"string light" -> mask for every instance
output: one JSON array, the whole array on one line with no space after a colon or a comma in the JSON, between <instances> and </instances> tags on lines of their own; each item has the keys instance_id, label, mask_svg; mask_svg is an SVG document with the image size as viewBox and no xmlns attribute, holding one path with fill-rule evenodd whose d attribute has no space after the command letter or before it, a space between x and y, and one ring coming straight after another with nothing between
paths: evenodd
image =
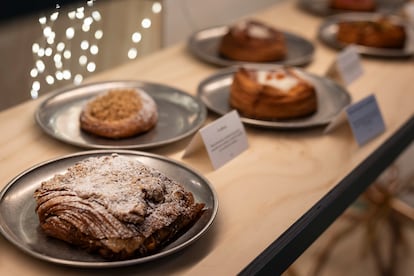
<instances>
[{"instance_id":1,"label":"string light","mask_svg":"<svg viewBox=\"0 0 414 276\"><path fill-rule=\"evenodd\" d=\"M144 18L141 22L141 26L146 29L151 27L151 23L152 23L150 19L148 18Z\"/></svg>"},{"instance_id":2,"label":"string light","mask_svg":"<svg viewBox=\"0 0 414 276\"><path fill-rule=\"evenodd\" d=\"M42 37L37 41L32 44L31 50L33 54L34 62L34 66L30 69L29 74L33 80L30 94L32 98L37 98L41 88L58 84L63 81L71 81L76 85L80 84L84 79L85 75L96 72L98 66L94 59L100 52L98 41L103 39L104 32L98 22L102 21L102 14L94 6L95 0L87 0L85 5L65 12L61 10L59 5L56 5L57 10L48 15L39 17L38 21L41 27ZM136 45L143 40L143 34L142 29L150 29L153 23L150 14L147 18L137 18L137 29L133 31L130 37L133 44L127 51L127 59L137 59L139 51ZM152 14L159 14L162 10L162 4L156 0L149 8ZM55 32L59 29L59 23L69 20L67 27L63 29L63 33ZM72 71L77 71L74 75Z\"/></svg>"}]
</instances>

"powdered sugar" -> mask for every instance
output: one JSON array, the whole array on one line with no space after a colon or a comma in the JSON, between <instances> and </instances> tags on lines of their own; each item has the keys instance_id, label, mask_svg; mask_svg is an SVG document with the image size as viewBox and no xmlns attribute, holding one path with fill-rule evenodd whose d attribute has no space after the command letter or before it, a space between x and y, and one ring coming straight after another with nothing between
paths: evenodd
<instances>
[{"instance_id":1,"label":"powdered sugar","mask_svg":"<svg viewBox=\"0 0 414 276\"><path fill-rule=\"evenodd\" d=\"M288 92L299 83L299 80L294 76L289 74L285 70L281 69L279 70L269 71L265 71L261 70L257 71L257 80L260 84L264 85L268 85L276 88L284 92Z\"/></svg>"},{"instance_id":2,"label":"powdered sugar","mask_svg":"<svg viewBox=\"0 0 414 276\"><path fill-rule=\"evenodd\" d=\"M121 222L135 224L134 229L138 229L141 234L145 236L151 235L155 229L160 229L169 225L180 215L185 215L190 212L193 201L192 196L179 184L158 171L143 164L135 159L116 154L106 156L91 157L81 161L69 168L65 174L55 176L51 179L43 183L41 188L36 193L43 196L47 193L53 193L52 188L57 195L62 191L70 191L71 197L69 201L71 206L97 213L97 217L113 225L117 225L117 230L109 226L111 235L115 232L125 237L137 235L126 226L121 227L113 218L114 217ZM95 234L104 235L104 230L95 229ZM52 202L45 201L46 205ZM43 208L41 204L38 208ZM82 227L80 222L78 227Z\"/></svg>"},{"instance_id":3,"label":"powdered sugar","mask_svg":"<svg viewBox=\"0 0 414 276\"><path fill-rule=\"evenodd\" d=\"M141 121L146 122L151 121L152 115L153 117L155 112L155 116L158 116L156 104L152 98L145 92L141 90L136 90L137 92L140 96L142 104L142 106L138 114L139 120L143 120Z\"/></svg>"}]
</instances>

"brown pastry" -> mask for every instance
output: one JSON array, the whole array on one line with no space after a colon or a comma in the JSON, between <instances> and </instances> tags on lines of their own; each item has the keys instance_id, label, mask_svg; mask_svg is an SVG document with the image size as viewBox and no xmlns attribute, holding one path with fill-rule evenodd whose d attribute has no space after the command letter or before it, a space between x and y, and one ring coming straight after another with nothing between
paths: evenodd
<instances>
[{"instance_id":1,"label":"brown pastry","mask_svg":"<svg viewBox=\"0 0 414 276\"><path fill-rule=\"evenodd\" d=\"M301 117L309 115L313 113L317 110L317 99L314 86L297 75L292 69L282 68L269 71L267 70L257 70L241 68L235 73L230 90L230 105L241 113L244 117L267 120L282 119L289 119Z\"/></svg>"},{"instance_id":2,"label":"brown pastry","mask_svg":"<svg viewBox=\"0 0 414 276\"><path fill-rule=\"evenodd\" d=\"M230 26L228 31L222 38L219 44L219 53L226 58L237 61L256 62L263 62L283 60L286 56L287 50L284 34L272 27L260 22L252 20L247 20L234 25Z\"/></svg>"},{"instance_id":3,"label":"brown pastry","mask_svg":"<svg viewBox=\"0 0 414 276\"><path fill-rule=\"evenodd\" d=\"M374 0L330 0L330 7L333 9L346 10L350 11L367 12L374 11L376 8L376 1Z\"/></svg>"},{"instance_id":4,"label":"brown pastry","mask_svg":"<svg viewBox=\"0 0 414 276\"><path fill-rule=\"evenodd\" d=\"M406 33L404 27L395 23L387 18L384 17L377 20L369 21L356 21L338 22L338 29L336 37L339 42L346 44L356 44L370 47L383 48L404 48L406 39Z\"/></svg>"},{"instance_id":5,"label":"brown pastry","mask_svg":"<svg viewBox=\"0 0 414 276\"><path fill-rule=\"evenodd\" d=\"M169 242L198 219L204 207L204 203L196 203L192 193L184 189L182 185L155 169L147 166L137 160L116 154L87 158L68 168L65 173L56 175L42 184L33 194L37 204L36 210L39 220L41 229L49 236L62 240L91 252L98 252L102 257L112 260L119 260L148 255L161 249Z\"/></svg>"},{"instance_id":6,"label":"brown pastry","mask_svg":"<svg viewBox=\"0 0 414 276\"><path fill-rule=\"evenodd\" d=\"M80 128L89 133L108 138L124 138L148 131L156 125L158 117L156 102L144 91L137 89L115 89L99 95L90 100L83 109L80 115Z\"/></svg>"}]
</instances>

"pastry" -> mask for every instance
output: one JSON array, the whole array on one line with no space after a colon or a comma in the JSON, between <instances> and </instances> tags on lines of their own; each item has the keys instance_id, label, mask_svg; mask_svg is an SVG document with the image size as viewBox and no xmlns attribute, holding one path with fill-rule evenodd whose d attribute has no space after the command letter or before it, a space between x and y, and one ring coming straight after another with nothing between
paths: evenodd
<instances>
[{"instance_id":1,"label":"pastry","mask_svg":"<svg viewBox=\"0 0 414 276\"><path fill-rule=\"evenodd\" d=\"M368 21L354 21L338 22L338 29L336 37L339 42L346 44L356 44L370 47L383 48L404 48L406 39L406 35L405 28L401 25L397 24L386 17L383 17L376 20Z\"/></svg>"},{"instance_id":2,"label":"pastry","mask_svg":"<svg viewBox=\"0 0 414 276\"><path fill-rule=\"evenodd\" d=\"M265 62L282 60L286 57L287 49L284 34L272 27L260 22L252 20L246 20L230 26L228 31L222 38L219 44L219 54L226 58L237 61L256 62Z\"/></svg>"},{"instance_id":3,"label":"pastry","mask_svg":"<svg viewBox=\"0 0 414 276\"><path fill-rule=\"evenodd\" d=\"M156 102L145 92L139 89L126 88L124 89L116 89L108 91L93 98L84 106L80 115L80 128L89 133L107 138L112 138L116 139L130 137L148 131L156 125L158 117Z\"/></svg>"},{"instance_id":4,"label":"pastry","mask_svg":"<svg viewBox=\"0 0 414 276\"><path fill-rule=\"evenodd\" d=\"M353 11L363 12L367 12L374 11L376 8L376 1L374 0L331 0L330 3L330 8L335 9Z\"/></svg>"},{"instance_id":5,"label":"pastry","mask_svg":"<svg viewBox=\"0 0 414 276\"><path fill-rule=\"evenodd\" d=\"M46 235L62 240L90 252L98 253L107 260L122 260L135 257L145 256L160 250L169 242L174 239L197 220L203 212L204 204L195 202L194 196L176 181L168 177L161 172L145 165L136 159L116 154L86 158L69 167L65 173L58 174L43 182L39 188L35 190L34 195L37 204L36 210L41 228Z\"/></svg>"},{"instance_id":6,"label":"pastry","mask_svg":"<svg viewBox=\"0 0 414 276\"><path fill-rule=\"evenodd\" d=\"M239 111L243 116L256 119L268 120L281 119L289 119L301 117L309 115L313 113L317 110L317 99L315 89L313 85L299 76L293 69L287 68L281 68L273 70L262 70L248 69L241 67L234 75L233 81L230 90L230 106Z\"/></svg>"}]
</instances>

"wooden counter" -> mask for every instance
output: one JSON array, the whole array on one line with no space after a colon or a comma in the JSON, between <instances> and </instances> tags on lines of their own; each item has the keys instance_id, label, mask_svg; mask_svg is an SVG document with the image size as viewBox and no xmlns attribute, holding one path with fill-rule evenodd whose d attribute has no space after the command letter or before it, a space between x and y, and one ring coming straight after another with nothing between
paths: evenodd
<instances>
[{"instance_id":1,"label":"wooden counter","mask_svg":"<svg viewBox=\"0 0 414 276\"><path fill-rule=\"evenodd\" d=\"M191 138L150 151L179 161L199 171L212 183L218 194L219 210L214 225L201 239L181 252L154 262L128 267L100 270L78 269L51 264L33 258L23 253L0 236L0 275L49 275L110 274L117 273L132 274L217 275L234 275L240 271L285 231L356 166L398 130L398 128L414 114L414 93L413 86L414 68L413 59L386 60L382 59L363 58L364 76L350 85L349 90L355 101L375 92L386 124L386 132L362 147L357 145L348 126L344 125L329 134L323 134L323 128L293 131L268 130L246 127L249 143L249 149L217 171L213 170L205 153L182 159L183 150ZM0 187L4 187L16 175L40 162L82 150L55 140L42 132L35 122L33 115L42 99L24 103L0 113L0 128L2 132L0 139ZM185 44L181 44L90 78L87 82L126 79L156 82L173 86L195 95L198 83L219 68L201 62L188 53ZM283 1L270 8L256 14L257 18L289 31L302 35L315 43L316 49L314 61L304 69L315 74L323 75L338 53L322 44L316 38L317 28L323 19L306 13L295 6L295 1ZM216 119L215 115L210 115L208 121Z\"/></svg>"}]
</instances>

